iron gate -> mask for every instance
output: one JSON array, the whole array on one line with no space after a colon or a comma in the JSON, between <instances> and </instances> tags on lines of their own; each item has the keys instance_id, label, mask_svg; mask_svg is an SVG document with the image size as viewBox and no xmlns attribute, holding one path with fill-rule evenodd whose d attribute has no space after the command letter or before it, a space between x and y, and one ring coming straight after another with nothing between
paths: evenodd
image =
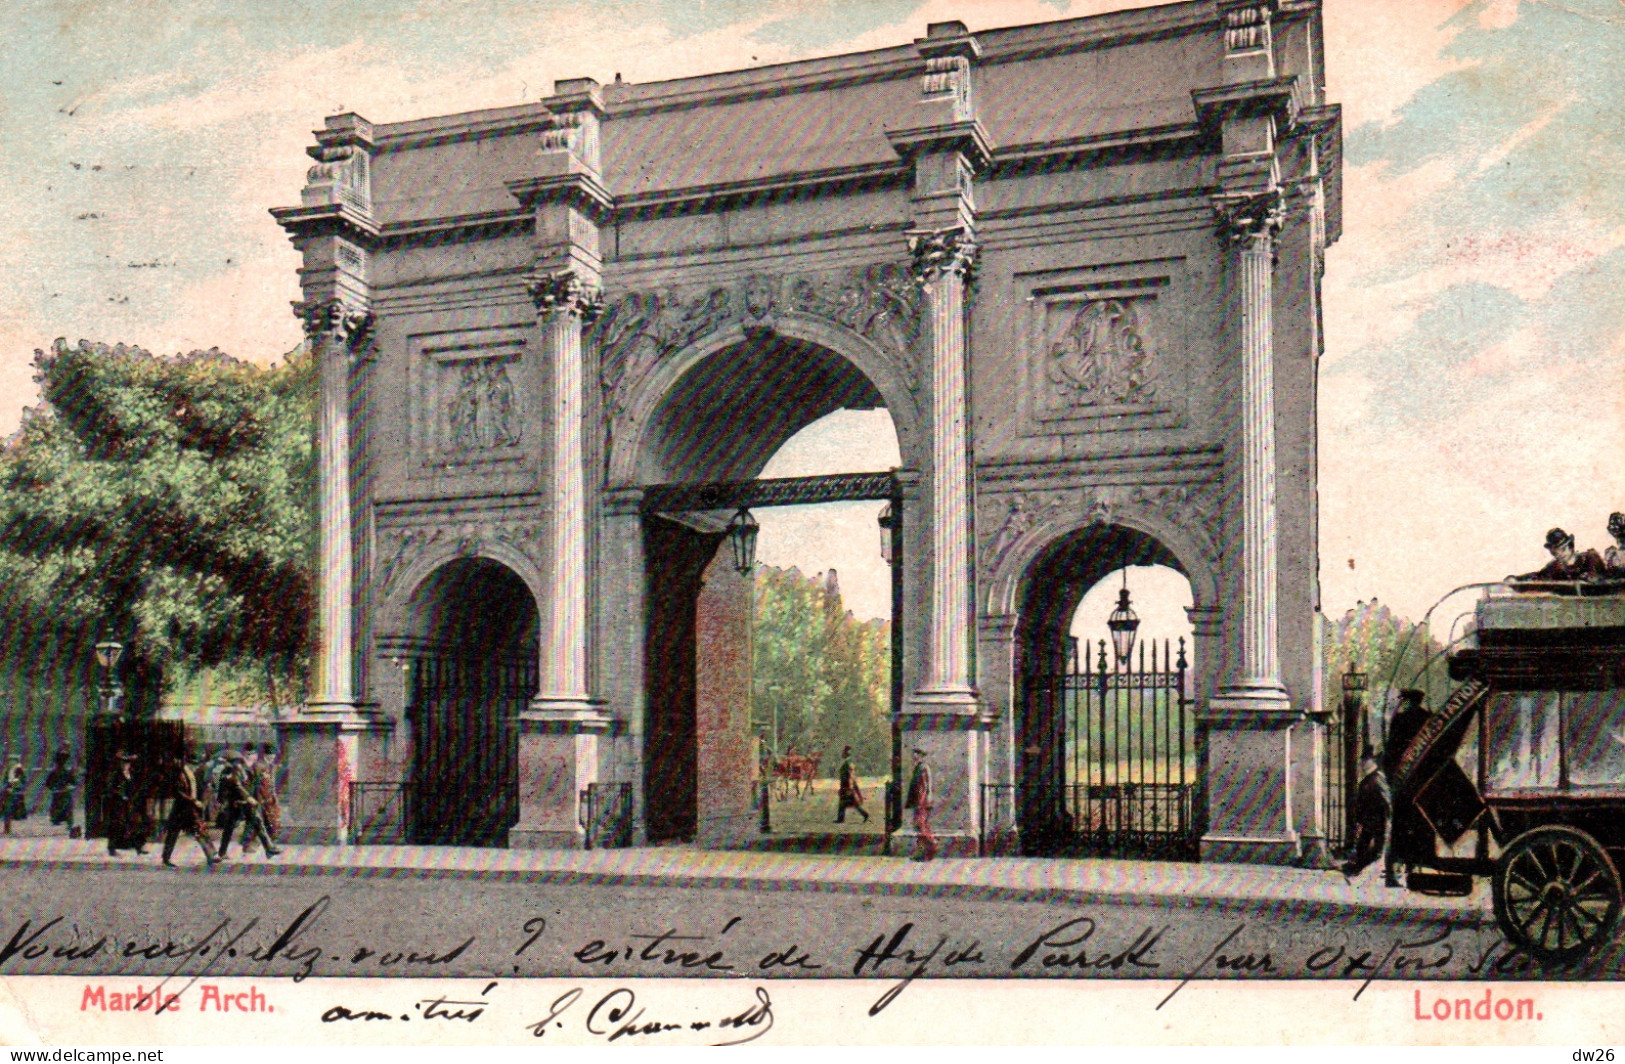
<instances>
[{"instance_id":1,"label":"iron gate","mask_svg":"<svg viewBox=\"0 0 1625 1064\"><path fill-rule=\"evenodd\" d=\"M1136 660L1117 662L1102 640L1092 661L1088 645L1070 652L1061 670L1029 680L1029 718L1046 731L1026 747L1028 760L1016 810L1024 850L1030 853L1192 860L1198 858L1200 833L1198 736L1188 688L1184 639L1175 648L1171 641L1140 643ZM1001 804L997 796L989 795L991 808Z\"/></svg>"},{"instance_id":2,"label":"iron gate","mask_svg":"<svg viewBox=\"0 0 1625 1064\"><path fill-rule=\"evenodd\" d=\"M518 819L517 718L537 689L538 676L536 663L431 656L411 663L411 699L408 710L414 731L415 775L405 806L411 817L411 837L415 843L506 847L508 832Z\"/></svg>"}]
</instances>

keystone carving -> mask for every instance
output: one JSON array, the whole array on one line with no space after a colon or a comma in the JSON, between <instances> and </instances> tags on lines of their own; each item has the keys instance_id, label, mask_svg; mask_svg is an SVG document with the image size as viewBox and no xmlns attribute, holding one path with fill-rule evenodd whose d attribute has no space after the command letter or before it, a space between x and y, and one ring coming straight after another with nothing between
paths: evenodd
<instances>
[{"instance_id":1,"label":"keystone carving","mask_svg":"<svg viewBox=\"0 0 1625 1064\"><path fill-rule=\"evenodd\" d=\"M1112 525L1135 512L1153 515L1170 526L1186 530L1209 564L1217 563L1220 526L1219 484L1208 482L1147 486L1106 485L1016 493L999 496L993 505L1003 507L1002 521L997 510L985 516L985 526L997 526L982 551L981 572L990 576L999 571L1014 546L1033 529L1061 515L1069 515L1076 524Z\"/></svg>"},{"instance_id":2,"label":"keystone carving","mask_svg":"<svg viewBox=\"0 0 1625 1064\"><path fill-rule=\"evenodd\" d=\"M628 292L608 306L589 334L601 350L600 381L613 415L623 411L632 386L662 360L709 335L735 325L751 333L772 333L782 315L793 313L823 319L861 335L892 355L911 389L919 388L914 352L921 316L919 292L902 264L888 263L828 272L779 276L759 274L738 282L660 292Z\"/></svg>"},{"instance_id":3,"label":"keystone carving","mask_svg":"<svg viewBox=\"0 0 1625 1064\"><path fill-rule=\"evenodd\" d=\"M412 562L432 552L444 544L453 544L456 557L474 557L483 553L491 543L503 543L533 562L543 529L539 522L530 524L465 522L454 525L424 525L381 530L378 534L372 581L376 601L382 601L395 592L402 577Z\"/></svg>"}]
</instances>

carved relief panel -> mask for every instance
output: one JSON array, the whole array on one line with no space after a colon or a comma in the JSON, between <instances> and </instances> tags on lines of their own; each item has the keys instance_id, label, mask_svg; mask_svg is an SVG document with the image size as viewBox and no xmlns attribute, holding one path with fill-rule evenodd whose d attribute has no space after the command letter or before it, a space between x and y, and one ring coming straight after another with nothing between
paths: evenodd
<instances>
[{"instance_id":1,"label":"carved relief panel","mask_svg":"<svg viewBox=\"0 0 1625 1064\"><path fill-rule=\"evenodd\" d=\"M454 474L477 475L512 471L533 449L535 428L527 423L532 388L526 387L531 368L524 356L526 330L514 327L415 336L411 341L412 454L410 458L413 476Z\"/></svg>"},{"instance_id":2,"label":"carved relief panel","mask_svg":"<svg viewBox=\"0 0 1625 1064\"><path fill-rule=\"evenodd\" d=\"M612 297L590 335L601 351L601 383L611 411L621 411L635 383L662 360L720 330L736 325L748 332L772 332L780 315L793 314L820 318L856 332L889 354L912 390L920 386L915 352L921 313L920 292L903 263L885 263L833 271L812 272L781 276L757 274L740 281L692 286L654 292L632 292Z\"/></svg>"},{"instance_id":3,"label":"carved relief panel","mask_svg":"<svg viewBox=\"0 0 1625 1064\"><path fill-rule=\"evenodd\" d=\"M1180 427L1184 424L1189 363L1182 323L1170 295L1177 272L1170 261L1057 272L1017 279L1025 290L1028 312L1025 333L1025 428L1030 435Z\"/></svg>"}]
</instances>

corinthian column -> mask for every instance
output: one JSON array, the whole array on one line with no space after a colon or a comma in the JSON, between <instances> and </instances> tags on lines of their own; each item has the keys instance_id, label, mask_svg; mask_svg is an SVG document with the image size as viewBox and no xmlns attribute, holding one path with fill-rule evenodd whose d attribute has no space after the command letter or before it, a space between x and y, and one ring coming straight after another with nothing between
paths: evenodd
<instances>
[{"instance_id":1,"label":"corinthian column","mask_svg":"<svg viewBox=\"0 0 1625 1064\"><path fill-rule=\"evenodd\" d=\"M923 287L930 329L932 426L931 599L928 627L928 659L924 682L912 700L918 703L976 705L977 697L971 675L971 509L969 497L964 292L978 249L967 229L910 232L909 241L916 278Z\"/></svg>"},{"instance_id":2,"label":"corinthian column","mask_svg":"<svg viewBox=\"0 0 1625 1064\"><path fill-rule=\"evenodd\" d=\"M1273 359L1273 295L1274 239L1282 221L1282 200L1278 190L1259 194L1219 198L1216 203L1222 234L1234 249L1242 386L1242 591L1240 669L1214 700L1215 708L1229 710L1289 710L1289 697L1281 681L1277 649L1277 537L1275 488L1276 470Z\"/></svg>"},{"instance_id":3,"label":"corinthian column","mask_svg":"<svg viewBox=\"0 0 1625 1064\"><path fill-rule=\"evenodd\" d=\"M319 370L318 485L320 516L318 603L318 648L312 709L345 712L355 707L354 587L353 532L350 474L350 394L352 358L371 328L372 314L364 308L336 298L322 302L297 304Z\"/></svg>"},{"instance_id":4,"label":"corinthian column","mask_svg":"<svg viewBox=\"0 0 1625 1064\"><path fill-rule=\"evenodd\" d=\"M552 533L548 547L552 585L551 601L541 617L540 684L533 707L540 710L592 712L587 677L587 508L583 422L583 372L582 329L598 315L603 302L596 284L575 269L536 272L527 279L543 332L543 357L552 368L552 441L549 449L553 489Z\"/></svg>"}]
</instances>

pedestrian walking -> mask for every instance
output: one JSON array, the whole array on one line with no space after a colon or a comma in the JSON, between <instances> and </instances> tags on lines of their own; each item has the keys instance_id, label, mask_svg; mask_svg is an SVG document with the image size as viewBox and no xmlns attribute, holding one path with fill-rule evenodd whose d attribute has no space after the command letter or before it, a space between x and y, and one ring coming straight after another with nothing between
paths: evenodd
<instances>
[{"instance_id":1,"label":"pedestrian walking","mask_svg":"<svg viewBox=\"0 0 1625 1064\"><path fill-rule=\"evenodd\" d=\"M197 755L194 749L188 747L183 756L174 757L169 768L168 791L171 802L162 850L162 862L167 867L174 868L172 856L179 837L183 832L192 836L203 851L207 866L212 868L218 861L208 836L198 775L194 765Z\"/></svg>"},{"instance_id":2,"label":"pedestrian walking","mask_svg":"<svg viewBox=\"0 0 1625 1064\"><path fill-rule=\"evenodd\" d=\"M266 742L261 748L257 766L258 772L257 796L260 801L261 818L269 838L275 842L280 832L280 809L278 793L278 761L275 746Z\"/></svg>"},{"instance_id":3,"label":"pedestrian walking","mask_svg":"<svg viewBox=\"0 0 1625 1064\"><path fill-rule=\"evenodd\" d=\"M919 841L919 848L913 859L920 861L934 860L938 848L936 838L930 828L930 814L934 800L931 770L927 751L914 748L915 763L904 808L913 809L915 830Z\"/></svg>"},{"instance_id":4,"label":"pedestrian walking","mask_svg":"<svg viewBox=\"0 0 1625 1064\"><path fill-rule=\"evenodd\" d=\"M244 742L240 749L241 763L247 775L247 787L249 794L259 801L258 747L252 742ZM244 854L253 853L258 845L257 833L245 829L241 839L241 849ZM260 808L260 823L264 823L263 804Z\"/></svg>"},{"instance_id":5,"label":"pedestrian walking","mask_svg":"<svg viewBox=\"0 0 1625 1064\"><path fill-rule=\"evenodd\" d=\"M866 824L872 819L863 806L863 794L851 758L851 746L843 746L842 759L838 775L838 806L835 823L844 823L844 815L847 809L854 809L862 815Z\"/></svg>"},{"instance_id":6,"label":"pedestrian walking","mask_svg":"<svg viewBox=\"0 0 1625 1064\"><path fill-rule=\"evenodd\" d=\"M67 747L61 747L55 752L53 769L46 776L45 785L50 797L49 809L50 821L53 826L66 826L71 837L74 833L73 816L73 804L74 792L77 786L77 778L69 764L71 755Z\"/></svg>"},{"instance_id":7,"label":"pedestrian walking","mask_svg":"<svg viewBox=\"0 0 1625 1064\"><path fill-rule=\"evenodd\" d=\"M228 852L233 833L240 822L243 826L244 843L251 837L256 837L268 858L273 858L282 852L271 841L266 833L250 771L238 751L228 751L226 767L220 777L221 799L223 807L218 859L229 859Z\"/></svg>"},{"instance_id":8,"label":"pedestrian walking","mask_svg":"<svg viewBox=\"0 0 1625 1064\"><path fill-rule=\"evenodd\" d=\"M146 816L145 801L136 770L137 757L121 749L116 752L112 774L106 793L107 835L109 855L116 856L121 850L132 849L139 855L145 855L145 844L151 832Z\"/></svg>"},{"instance_id":9,"label":"pedestrian walking","mask_svg":"<svg viewBox=\"0 0 1625 1064\"><path fill-rule=\"evenodd\" d=\"M12 822L26 819L26 796L27 774L19 757L11 757L8 762L5 774L3 787L0 791L0 803L3 807L3 834L12 834Z\"/></svg>"},{"instance_id":10,"label":"pedestrian walking","mask_svg":"<svg viewBox=\"0 0 1625 1064\"><path fill-rule=\"evenodd\" d=\"M1346 877L1353 877L1386 854L1391 819L1392 799L1386 776L1380 764L1368 751L1361 764L1362 779L1357 788L1354 805L1355 833L1348 860L1340 867Z\"/></svg>"}]
</instances>

